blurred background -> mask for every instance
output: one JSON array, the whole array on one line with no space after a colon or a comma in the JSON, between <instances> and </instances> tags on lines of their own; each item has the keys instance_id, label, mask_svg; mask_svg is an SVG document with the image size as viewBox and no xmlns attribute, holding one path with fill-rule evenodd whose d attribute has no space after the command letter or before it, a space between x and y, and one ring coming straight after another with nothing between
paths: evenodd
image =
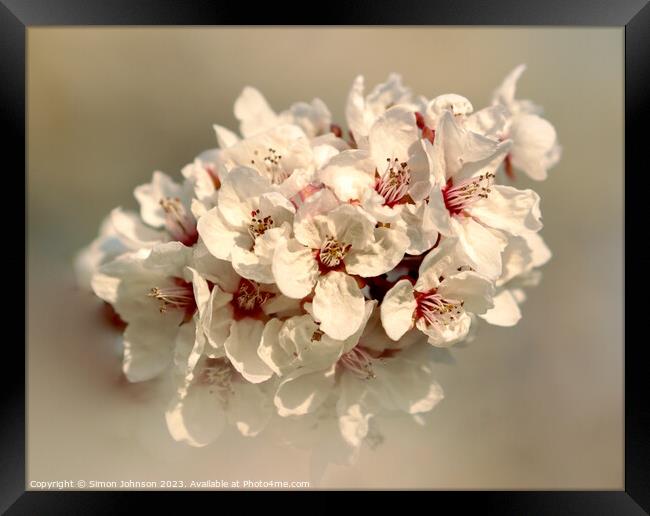
<instances>
[{"instance_id":1,"label":"blurred background","mask_svg":"<svg viewBox=\"0 0 650 516\"><path fill-rule=\"evenodd\" d=\"M72 263L75 253L94 238L103 217L116 205L134 208L133 187L149 180L154 169L180 177L180 168L201 151L215 146L213 122L237 129L231 106L245 84L259 88L278 112L296 101L321 97L342 126L345 100L353 78L362 73L370 87L397 71L416 93L432 97L449 91L469 97L476 109L488 105L492 91L512 68L523 62L529 67L519 83L518 98L530 98L545 108L545 115L555 126L565 153L544 184L519 176L514 186L531 187L540 193L545 226L542 234L555 255L545 268L541 286L529 290L523 320L513 329L482 326L474 343L452 350L452 358L436 366L446 397L420 427L407 420L381 421L385 441L374 450L364 449L354 467L329 466L320 487L480 489L621 489L623 485L623 28L351 28L88 28L28 28L28 480L101 480L309 480L309 455L304 451L279 447L263 439L248 440L231 432L210 448L190 449L170 441L161 416L162 407L149 385L129 385L121 378L116 336L105 325L92 295L75 290Z\"/></svg>"}]
</instances>

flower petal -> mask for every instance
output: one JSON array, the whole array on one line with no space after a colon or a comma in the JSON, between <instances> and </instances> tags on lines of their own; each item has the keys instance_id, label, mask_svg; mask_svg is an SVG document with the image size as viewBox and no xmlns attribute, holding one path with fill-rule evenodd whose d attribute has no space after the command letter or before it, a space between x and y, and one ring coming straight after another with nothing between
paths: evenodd
<instances>
[{"instance_id":1,"label":"flower petal","mask_svg":"<svg viewBox=\"0 0 650 516\"><path fill-rule=\"evenodd\" d=\"M264 97L256 88L246 86L235 102L234 107L234 112L235 116L240 122L240 132L246 138L272 128L278 124L279 120L275 112L273 111Z\"/></svg>"},{"instance_id":2,"label":"flower petal","mask_svg":"<svg viewBox=\"0 0 650 516\"><path fill-rule=\"evenodd\" d=\"M123 337L124 346L123 371L130 382L146 381L157 376L170 366L173 354L173 348L178 326L178 322L166 317L161 317L157 319L146 317L129 322Z\"/></svg>"},{"instance_id":3,"label":"flower petal","mask_svg":"<svg viewBox=\"0 0 650 516\"><path fill-rule=\"evenodd\" d=\"M452 224L454 233L458 238L460 246L468 261L467 265L471 266L478 272L492 279L495 279L500 276L502 268L501 252L506 248L507 240L498 231L487 228L469 217L452 217Z\"/></svg>"},{"instance_id":4,"label":"flower petal","mask_svg":"<svg viewBox=\"0 0 650 516\"><path fill-rule=\"evenodd\" d=\"M502 230L517 236L529 231L538 232L542 227L539 195L530 189L522 190L503 185L493 185L487 198L479 200L467 210L471 215L486 225L498 229Z\"/></svg>"},{"instance_id":5,"label":"flower petal","mask_svg":"<svg viewBox=\"0 0 650 516\"><path fill-rule=\"evenodd\" d=\"M364 277L371 277L378 276L387 272L394 268L401 260L410 243L409 237L404 233L397 230L386 228L375 228L374 233L374 241L366 244L367 245L359 250L353 247L345 258L346 271L351 274L358 275Z\"/></svg>"},{"instance_id":6,"label":"flower petal","mask_svg":"<svg viewBox=\"0 0 650 516\"><path fill-rule=\"evenodd\" d=\"M480 314L484 313L493 306L494 284L485 277L472 271L463 271L452 276L445 278L441 283L437 291L443 298L448 298L462 300L464 303L464 309L471 313Z\"/></svg>"},{"instance_id":7,"label":"flower petal","mask_svg":"<svg viewBox=\"0 0 650 516\"><path fill-rule=\"evenodd\" d=\"M335 271L331 271L320 278L316 285L313 303L313 310L315 317L321 322L320 329L334 339L343 340L355 333L361 325L364 319L365 311L364 297L355 280L347 274Z\"/></svg>"},{"instance_id":8,"label":"flower petal","mask_svg":"<svg viewBox=\"0 0 650 516\"><path fill-rule=\"evenodd\" d=\"M278 243L275 249L271 267L273 276L276 283L281 292L287 296L292 298L299 299L303 298L311 292L318 277L318 267L315 259L310 249L302 245L294 239L289 240L283 240Z\"/></svg>"},{"instance_id":9,"label":"flower petal","mask_svg":"<svg viewBox=\"0 0 650 516\"><path fill-rule=\"evenodd\" d=\"M386 294L380 306L381 321L386 333L392 340L397 341L413 326L413 318L417 304L414 295L414 289L412 284L408 280L404 279L397 282Z\"/></svg>"},{"instance_id":10,"label":"flower petal","mask_svg":"<svg viewBox=\"0 0 650 516\"><path fill-rule=\"evenodd\" d=\"M309 372L298 370L286 377L279 385L274 400L278 413L281 417L304 415L313 412L327 399L335 381L335 365L328 370Z\"/></svg>"},{"instance_id":11,"label":"flower petal","mask_svg":"<svg viewBox=\"0 0 650 516\"><path fill-rule=\"evenodd\" d=\"M484 314L479 316L489 323L497 326L510 327L516 325L521 318L521 312L517 302L510 290L504 290L493 298L494 306Z\"/></svg>"},{"instance_id":12,"label":"flower petal","mask_svg":"<svg viewBox=\"0 0 650 516\"><path fill-rule=\"evenodd\" d=\"M258 348L261 340L264 324L260 321L248 318L231 322L230 334L224 343L224 348L227 356L237 371L247 380L252 383L260 383L269 379L273 373L269 367L261 360L257 353Z\"/></svg>"}]
</instances>

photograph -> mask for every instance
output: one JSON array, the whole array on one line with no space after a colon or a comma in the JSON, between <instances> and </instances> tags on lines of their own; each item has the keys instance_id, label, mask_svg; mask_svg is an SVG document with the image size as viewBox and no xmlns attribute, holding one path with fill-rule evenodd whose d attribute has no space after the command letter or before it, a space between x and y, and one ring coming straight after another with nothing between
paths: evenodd
<instances>
[{"instance_id":1,"label":"photograph","mask_svg":"<svg viewBox=\"0 0 650 516\"><path fill-rule=\"evenodd\" d=\"M27 245L26 490L605 490L625 490L624 298L625 27L546 26L204 26L34 26L26 32Z\"/></svg>"}]
</instances>

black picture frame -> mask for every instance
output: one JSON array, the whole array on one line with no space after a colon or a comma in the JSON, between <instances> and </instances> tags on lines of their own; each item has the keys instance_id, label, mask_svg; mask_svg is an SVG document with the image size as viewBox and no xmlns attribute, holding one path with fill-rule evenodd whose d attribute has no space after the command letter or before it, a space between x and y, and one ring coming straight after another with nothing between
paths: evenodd
<instances>
[{"instance_id":1,"label":"black picture frame","mask_svg":"<svg viewBox=\"0 0 650 516\"><path fill-rule=\"evenodd\" d=\"M433 492L438 510L445 505L464 512L473 509L495 514L620 515L650 513L650 408L644 393L650 392L646 343L641 331L646 303L640 295L649 286L644 266L650 265L650 256L644 253L646 231L642 225L644 195L648 192L650 169L646 158L650 89L650 6L646 0L550 0L535 2L530 0L472 1L406 1L366 0L312 9L306 7L282 9L279 4L250 4L205 0L0 0L0 114L5 132L2 144L5 169L4 179L16 180L18 189L24 188L25 215L27 219L26 146L26 28L35 26L76 25L212 25L239 24L301 25L360 24L399 25L495 25L612 26L625 27L625 270L631 274L625 275L625 335L630 336L625 351L625 491L481 492ZM0 510L12 514L114 514L122 504L132 502L133 492L25 492L25 377L18 366L25 358L25 350L6 336L3 354L4 363L13 364L14 376L2 374L2 428L0 444ZM5 244L13 246L23 238L27 258L27 233L19 234L18 224L5 224ZM13 279L17 277L12 267L5 272ZM25 170L25 182L20 182L20 170ZM5 326L15 321L6 315ZM25 266L25 292L29 280ZM28 315L25 303L25 332ZM171 498L165 494L165 505Z\"/></svg>"}]
</instances>

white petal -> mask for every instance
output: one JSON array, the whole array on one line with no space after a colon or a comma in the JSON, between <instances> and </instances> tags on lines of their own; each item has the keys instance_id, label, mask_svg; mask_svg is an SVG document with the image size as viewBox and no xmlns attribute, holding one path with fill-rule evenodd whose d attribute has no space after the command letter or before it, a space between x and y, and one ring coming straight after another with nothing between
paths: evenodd
<instances>
[{"instance_id":1,"label":"white petal","mask_svg":"<svg viewBox=\"0 0 650 516\"><path fill-rule=\"evenodd\" d=\"M260 321L248 318L233 322L230 329L230 334L224 343L224 347L226 354L237 371L240 372L245 379L252 383L260 383L269 379L273 374L271 370L260 358L257 353L258 348L261 340L264 324Z\"/></svg>"},{"instance_id":2,"label":"white petal","mask_svg":"<svg viewBox=\"0 0 650 516\"><path fill-rule=\"evenodd\" d=\"M503 185L493 185L487 198L482 199L470 207L467 211L474 217L486 225L516 235L531 231L539 231L542 227L539 195L530 189L522 190Z\"/></svg>"},{"instance_id":3,"label":"white petal","mask_svg":"<svg viewBox=\"0 0 650 516\"><path fill-rule=\"evenodd\" d=\"M333 338L339 340L344 340L356 332L363 322L365 311L364 297L355 280L347 274L331 270L326 276L321 276L315 287L315 293L313 301L313 310L316 317L321 323L321 330Z\"/></svg>"},{"instance_id":4,"label":"white petal","mask_svg":"<svg viewBox=\"0 0 650 516\"><path fill-rule=\"evenodd\" d=\"M254 436L260 433L264 428L272 415L273 409L269 396L257 385L243 381L232 383L233 391L228 401L228 418L237 428L242 435L247 436Z\"/></svg>"},{"instance_id":5,"label":"white petal","mask_svg":"<svg viewBox=\"0 0 650 516\"><path fill-rule=\"evenodd\" d=\"M483 314L494 305L492 299L494 292L494 287L492 282L486 278L472 271L463 271L447 278L442 281L437 291L443 298L448 298L460 300L464 302L464 309L468 312L478 314Z\"/></svg>"},{"instance_id":6,"label":"white petal","mask_svg":"<svg viewBox=\"0 0 650 516\"><path fill-rule=\"evenodd\" d=\"M534 180L544 180L547 176L547 170L558 159L552 159L547 156L555 151L557 136L554 127L546 120L536 115L526 114L515 117L510 128L510 136L513 141L511 156L513 166L524 171Z\"/></svg>"},{"instance_id":7,"label":"white petal","mask_svg":"<svg viewBox=\"0 0 650 516\"><path fill-rule=\"evenodd\" d=\"M269 129L277 125L279 121L277 116L261 93L257 89L250 87L245 87L240 95L235 102L234 107L234 112L235 116L240 122L240 132L246 138Z\"/></svg>"},{"instance_id":8,"label":"white petal","mask_svg":"<svg viewBox=\"0 0 650 516\"><path fill-rule=\"evenodd\" d=\"M521 313L517 301L509 290L504 290L493 298L494 303L494 307L483 314L479 316L488 322L488 323L499 326L508 327L516 325L521 318Z\"/></svg>"},{"instance_id":9,"label":"white petal","mask_svg":"<svg viewBox=\"0 0 650 516\"><path fill-rule=\"evenodd\" d=\"M197 229L202 240L211 254L217 258L224 260L230 260L233 248L237 247L246 248L250 246L252 242L251 236L247 233L238 228L233 227L223 218L220 207L214 207L198 220Z\"/></svg>"},{"instance_id":10,"label":"white petal","mask_svg":"<svg viewBox=\"0 0 650 516\"><path fill-rule=\"evenodd\" d=\"M417 304L414 295L414 289L412 284L408 280L404 279L397 282L386 294L380 306L381 321L386 333L392 340L397 341L413 326L413 318Z\"/></svg>"},{"instance_id":11,"label":"white petal","mask_svg":"<svg viewBox=\"0 0 650 516\"><path fill-rule=\"evenodd\" d=\"M404 233L397 230L385 228L376 228L374 231L374 242L369 242L360 251L353 247L345 258L346 271L351 274L358 275L364 277L371 277L378 276L391 270L399 263L404 256L404 254L410 243L409 237Z\"/></svg>"},{"instance_id":12,"label":"white petal","mask_svg":"<svg viewBox=\"0 0 650 516\"><path fill-rule=\"evenodd\" d=\"M215 131L218 144L221 149L227 148L232 146L239 142L239 137L235 133L224 127L216 124L213 127Z\"/></svg>"},{"instance_id":13,"label":"white petal","mask_svg":"<svg viewBox=\"0 0 650 516\"><path fill-rule=\"evenodd\" d=\"M229 336L233 319L233 310L230 303L232 299L233 294L222 291L216 284L212 290L201 321L202 326L212 350L210 354L214 355L218 350L222 350L225 342Z\"/></svg>"},{"instance_id":14,"label":"white petal","mask_svg":"<svg viewBox=\"0 0 650 516\"><path fill-rule=\"evenodd\" d=\"M519 79L527 67L525 64L520 64L509 73L493 94L492 103L495 104L500 104L509 107L512 105L515 99L516 86Z\"/></svg>"},{"instance_id":15,"label":"white petal","mask_svg":"<svg viewBox=\"0 0 650 516\"><path fill-rule=\"evenodd\" d=\"M162 316L158 318L143 318L132 321L128 324L123 337L124 343L123 371L130 382L146 381L159 375L170 366L172 358L172 351L177 331L177 322Z\"/></svg>"},{"instance_id":16,"label":"white petal","mask_svg":"<svg viewBox=\"0 0 650 516\"><path fill-rule=\"evenodd\" d=\"M452 220L452 226L454 229L454 233L458 238L459 243L470 265L478 272L492 279L495 279L500 276L502 268L501 252L505 249L507 241L498 231L489 229L485 227L469 217L454 217Z\"/></svg>"},{"instance_id":17,"label":"white petal","mask_svg":"<svg viewBox=\"0 0 650 516\"><path fill-rule=\"evenodd\" d=\"M276 247L272 263L272 270L273 276L278 287L282 293L291 298L300 299L309 294L312 290L318 276L318 267L315 259L310 249L300 244L297 240L292 239L280 241Z\"/></svg>"},{"instance_id":18,"label":"white petal","mask_svg":"<svg viewBox=\"0 0 650 516\"><path fill-rule=\"evenodd\" d=\"M160 200L168 197L184 199L187 195L182 186L176 183L167 175L156 170L153 174L151 183L144 184L135 188L134 193L135 197L140 205L140 213L143 221L147 224L155 228L163 227L165 221L165 213L160 204Z\"/></svg>"},{"instance_id":19,"label":"white petal","mask_svg":"<svg viewBox=\"0 0 650 516\"><path fill-rule=\"evenodd\" d=\"M408 161L410 156L409 150L413 144L419 142L420 136L414 113L409 109L402 106L396 106L387 110L383 115L378 118L371 128L369 136L370 151L380 174L384 173L388 159L392 160L397 159L399 163Z\"/></svg>"},{"instance_id":20,"label":"white petal","mask_svg":"<svg viewBox=\"0 0 650 516\"><path fill-rule=\"evenodd\" d=\"M164 232L155 230L144 224L139 216L134 213L127 212L118 207L111 211L110 218L113 227L116 234L128 247L135 248L152 247L156 244L166 240Z\"/></svg>"},{"instance_id":21,"label":"white petal","mask_svg":"<svg viewBox=\"0 0 650 516\"><path fill-rule=\"evenodd\" d=\"M225 426L226 418L217 393L210 386L196 385L189 387L186 393L176 397L172 401L165 414L168 429L171 435L176 441L180 441L196 447L206 446L215 440L222 432Z\"/></svg>"},{"instance_id":22,"label":"white petal","mask_svg":"<svg viewBox=\"0 0 650 516\"><path fill-rule=\"evenodd\" d=\"M466 338L469 332L472 320L467 313L463 312L456 320L453 324L449 324L445 326L431 325L427 325L421 317L416 323L416 327L428 336L428 343L437 347L448 347Z\"/></svg>"},{"instance_id":23,"label":"white petal","mask_svg":"<svg viewBox=\"0 0 650 516\"><path fill-rule=\"evenodd\" d=\"M367 151L359 150L347 150L335 156L330 160L325 168L318 172L318 179L333 190L335 194L341 201L360 200L366 191L374 187L376 165Z\"/></svg>"},{"instance_id":24,"label":"white petal","mask_svg":"<svg viewBox=\"0 0 650 516\"><path fill-rule=\"evenodd\" d=\"M281 382L275 395L274 402L280 416L286 417L306 414L314 411L324 402L335 382L335 365L330 370L311 372L306 372L302 370L298 370L288 376Z\"/></svg>"}]
</instances>

